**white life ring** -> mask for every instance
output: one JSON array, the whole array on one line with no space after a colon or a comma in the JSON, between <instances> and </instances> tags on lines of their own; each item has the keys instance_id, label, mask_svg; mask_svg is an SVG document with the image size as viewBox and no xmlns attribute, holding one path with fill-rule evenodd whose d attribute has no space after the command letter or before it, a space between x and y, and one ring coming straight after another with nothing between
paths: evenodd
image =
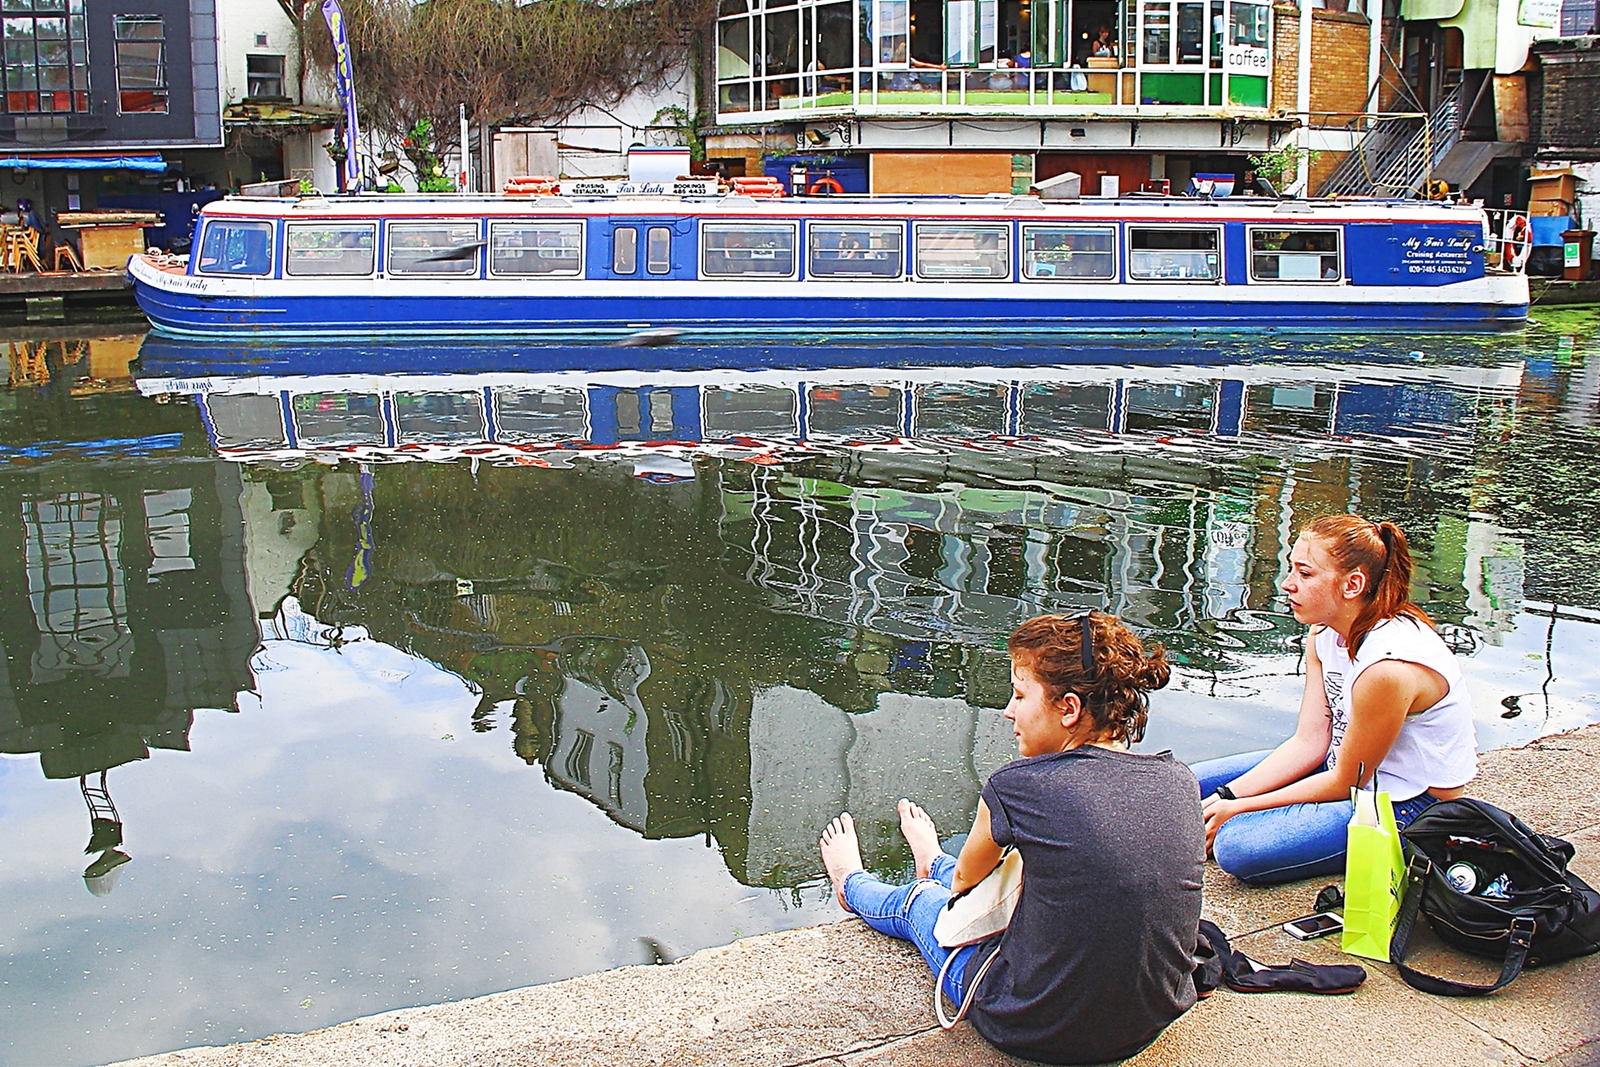
<instances>
[{"instance_id":1,"label":"white life ring","mask_svg":"<svg viewBox=\"0 0 1600 1067\"><path fill-rule=\"evenodd\" d=\"M1502 263L1514 269L1520 269L1526 261L1531 251L1531 227L1526 215L1512 214L1507 218L1502 231L1501 240Z\"/></svg>"}]
</instances>

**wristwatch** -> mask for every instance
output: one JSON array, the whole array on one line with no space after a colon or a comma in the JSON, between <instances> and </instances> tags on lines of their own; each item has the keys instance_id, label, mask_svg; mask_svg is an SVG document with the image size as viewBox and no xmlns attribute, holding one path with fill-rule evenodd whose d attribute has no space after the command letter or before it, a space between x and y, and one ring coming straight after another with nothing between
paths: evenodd
<instances>
[{"instance_id":1,"label":"wristwatch","mask_svg":"<svg viewBox=\"0 0 1600 1067\"><path fill-rule=\"evenodd\" d=\"M1216 788L1213 795L1225 800L1237 800L1236 796L1228 785L1224 784Z\"/></svg>"}]
</instances>

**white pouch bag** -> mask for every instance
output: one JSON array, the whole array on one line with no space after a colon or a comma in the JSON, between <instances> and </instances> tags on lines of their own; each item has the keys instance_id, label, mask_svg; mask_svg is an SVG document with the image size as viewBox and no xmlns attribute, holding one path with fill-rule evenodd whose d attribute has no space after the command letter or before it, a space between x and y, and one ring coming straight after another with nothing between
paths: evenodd
<instances>
[{"instance_id":1,"label":"white pouch bag","mask_svg":"<svg viewBox=\"0 0 1600 1067\"><path fill-rule=\"evenodd\" d=\"M1022 891L1023 860L1019 851L1007 848L997 866L976 885L962 893L951 897L936 921L934 931L936 939L942 947L956 949L977 943L1004 931L1008 927ZM950 1030L966 1015L981 980L998 954L996 949L971 981L957 1013L952 1019L946 1016L942 994L943 981L957 952L952 951L937 975L934 992L936 1014L943 1030Z\"/></svg>"}]
</instances>

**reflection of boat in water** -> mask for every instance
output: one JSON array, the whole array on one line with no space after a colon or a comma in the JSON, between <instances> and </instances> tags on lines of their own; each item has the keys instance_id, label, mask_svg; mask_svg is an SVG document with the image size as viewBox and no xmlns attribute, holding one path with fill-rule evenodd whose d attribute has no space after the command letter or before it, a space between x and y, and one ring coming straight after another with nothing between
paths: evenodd
<instances>
[{"instance_id":1,"label":"reflection of boat in water","mask_svg":"<svg viewBox=\"0 0 1600 1067\"><path fill-rule=\"evenodd\" d=\"M157 329L175 336L242 337L552 334L577 337L667 328L724 335L779 331L871 335L897 329L953 332L977 326L1001 331L1394 328L1487 329L1522 324L1529 304L1528 280L1511 257L1491 256L1490 226L1482 207L1409 201L1304 201L1135 198L1049 203L1034 197L918 197L757 199L718 195L714 183L686 181L653 196L619 195L600 186L562 196L228 199L205 206L197 222L193 254L183 263L141 254L128 263L138 301Z\"/></svg>"},{"instance_id":2,"label":"reflection of boat in water","mask_svg":"<svg viewBox=\"0 0 1600 1067\"><path fill-rule=\"evenodd\" d=\"M241 459L345 458L371 462L422 459L544 464L563 462L581 449L647 449L658 457L639 472L663 480L693 476L689 465L661 460L663 447L761 449L819 443L866 445L931 438L983 447L989 440L1024 448L1030 440L1068 440L1091 449L1104 434L1193 435L1236 441L1257 434L1428 436L1453 422L1450 391L1515 388L1521 364L1423 364L1387 351L1355 351L1337 361L1322 351L1314 361L1242 362L1237 350L1213 345L1052 349L1017 348L963 353L982 365L935 367L923 362L916 346L726 349L717 357L755 369L715 371L663 367L646 371L530 372L523 352L506 348L468 348L436 357L449 368L429 370L416 353L362 348L302 353L267 348L268 366L255 368L239 350L150 340L141 352L139 387L144 394L194 396L215 448L225 457ZM782 370L825 353L839 358L833 366ZM581 365L600 349L562 349L562 358ZM342 374L304 374L290 368L341 366Z\"/></svg>"}]
</instances>

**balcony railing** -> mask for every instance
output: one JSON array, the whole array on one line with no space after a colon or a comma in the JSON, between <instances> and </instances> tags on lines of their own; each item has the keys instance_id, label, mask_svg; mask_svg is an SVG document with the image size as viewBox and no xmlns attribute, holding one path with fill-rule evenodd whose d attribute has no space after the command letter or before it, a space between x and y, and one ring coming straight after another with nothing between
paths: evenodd
<instances>
[{"instance_id":1,"label":"balcony railing","mask_svg":"<svg viewBox=\"0 0 1600 1067\"><path fill-rule=\"evenodd\" d=\"M719 87L718 119L725 123L841 113L917 114L933 111L1012 114L1045 113L1125 113L1131 116L1182 109L1191 113L1265 111L1268 102L1265 77L1224 74L1221 70L1077 69L912 69L904 70L825 71L722 83Z\"/></svg>"}]
</instances>

